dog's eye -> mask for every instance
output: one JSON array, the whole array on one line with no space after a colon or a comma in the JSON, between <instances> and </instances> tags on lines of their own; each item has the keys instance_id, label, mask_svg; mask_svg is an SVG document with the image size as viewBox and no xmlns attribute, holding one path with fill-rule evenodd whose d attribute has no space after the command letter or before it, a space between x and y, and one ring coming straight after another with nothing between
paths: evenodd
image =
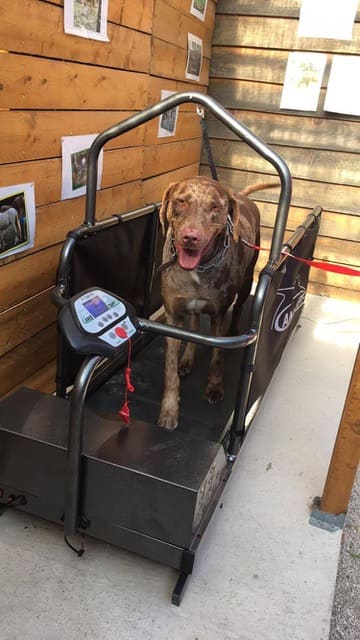
<instances>
[{"instance_id":1,"label":"dog's eye","mask_svg":"<svg viewBox=\"0 0 360 640\"><path fill-rule=\"evenodd\" d=\"M185 204L185 199L181 198L176 198L175 202L177 203L175 204L179 204L181 205Z\"/></svg>"}]
</instances>

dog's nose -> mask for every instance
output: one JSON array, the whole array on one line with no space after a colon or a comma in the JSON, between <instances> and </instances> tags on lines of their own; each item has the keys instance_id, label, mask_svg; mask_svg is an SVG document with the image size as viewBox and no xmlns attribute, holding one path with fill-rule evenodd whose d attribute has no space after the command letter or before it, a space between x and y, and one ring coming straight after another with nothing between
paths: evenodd
<instances>
[{"instance_id":1,"label":"dog's nose","mask_svg":"<svg viewBox=\"0 0 360 640\"><path fill-rule=\"evenodd\" d=\"M200 241L201 237L200 231L198 229L189 227L185 227L182 231L181 235L182 239L183 242L189 244L196 244Z\"/></svg>"}]
</instances>

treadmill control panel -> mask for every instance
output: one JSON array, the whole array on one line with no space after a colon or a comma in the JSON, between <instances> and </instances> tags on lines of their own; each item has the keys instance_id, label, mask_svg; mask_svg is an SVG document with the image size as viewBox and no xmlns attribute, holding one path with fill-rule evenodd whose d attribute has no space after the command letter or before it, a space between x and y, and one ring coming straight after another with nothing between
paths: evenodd
<instances>
[{"instance_id":1,"label":"treadmill control panel","mask_svg":"<svg viewBox=\"0 0 360 640\"><path fill-rule=\"evenodd\" d=\"M121 347L125 343L137 332L138 324L133 307L123 299L114 294L99 288L91 288L69 299L59 313L59 327L72 348L75 352L83 354L98 354L107 357L113 357Z\"/></svg>"}]
</instances>

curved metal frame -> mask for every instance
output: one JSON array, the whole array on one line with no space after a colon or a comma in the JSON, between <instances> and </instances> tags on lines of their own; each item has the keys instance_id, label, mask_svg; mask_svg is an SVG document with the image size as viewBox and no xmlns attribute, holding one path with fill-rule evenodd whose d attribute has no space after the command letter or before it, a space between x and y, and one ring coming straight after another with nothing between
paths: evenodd
<instances>
[{"instance_id":1,"label":"curved metal frame","mask_svg":"<svg viewBox=\"0 0 360 640\"><path fill-rule=\"evenodd\" d=\"M207 108L212 114L257 152L275 168L280 178L280 194L269 258L269 266L275 264L280 256L291 196L291 176L287 165L280 155L275 152L263 141L252 132L242 123L235 119L233 115L212 98L207 95L196 92L183 92L178 93L111 127L99 134L92 144L89 151L87 173L86 208L85 225L90 226L95 223L96 199L97 169L98 158L101 150L108 141L159 116L170 109L184 103L191 103L200 104Z\"/></svg>"}]
</instances>

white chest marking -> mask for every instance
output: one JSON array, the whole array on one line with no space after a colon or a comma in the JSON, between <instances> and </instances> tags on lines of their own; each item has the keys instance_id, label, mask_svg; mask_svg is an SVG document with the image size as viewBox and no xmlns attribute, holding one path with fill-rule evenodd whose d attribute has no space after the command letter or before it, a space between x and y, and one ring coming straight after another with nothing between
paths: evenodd
<instances>
[{"instance_id":1,"label":"white chest marking","mask_svg":"<svg viewBox=\"0 0 360 640\"><path fill-rule=\"evenodd\" d=\"M197 313L201 313L206 305L206 301L204 300L194 299L187 303L187 310L190 312Z\"/></svg>"},{"instance_id":2,"label":"white chest marking","mask_svg":"<svg viewBox=\"0 0 360 640\"><path fill-rule=\"evenodd\" d=\"M192 270L191 272L190 270L190 275L192 280L198 285L200 284L200 280L199 275L196 271Z\"/></svg>"}]
</instances>

